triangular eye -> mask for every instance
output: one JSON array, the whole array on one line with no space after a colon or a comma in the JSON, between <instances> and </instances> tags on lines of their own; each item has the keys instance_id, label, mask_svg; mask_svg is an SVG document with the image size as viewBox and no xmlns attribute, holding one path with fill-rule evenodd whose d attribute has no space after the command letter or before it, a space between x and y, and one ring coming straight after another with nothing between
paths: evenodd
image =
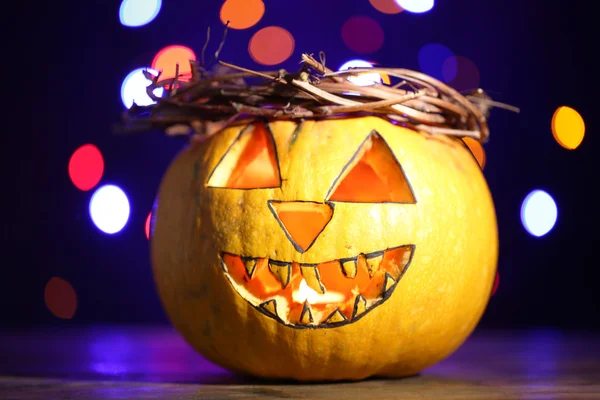
<instances>
[{"instance_id":1,"label":"triangular eye","mask_svg":"<svg viewBox=\"0 0 600 400\"><path fill-rule=\"evenodd\" d=\"M207 183L209 187L240 189L271 188L280 187L281 181L274 139L272 135L263 123L255 123L244 128L238 137L230 147L213 172Z\"/></svg>"},{"instance_id":2,"label":"triangular eye","mask_svg":"<svg viewBox=\"0 0 600 400\"><path fill-rule=\"evenodd\" d=\"M336 180L329 192L328 200L344 202L359 202L380 203L384 202L407 203L416 203L412 190L400 165L387 144L377 132L373 132L367 138Z\"/></svg>"}]
</instances>

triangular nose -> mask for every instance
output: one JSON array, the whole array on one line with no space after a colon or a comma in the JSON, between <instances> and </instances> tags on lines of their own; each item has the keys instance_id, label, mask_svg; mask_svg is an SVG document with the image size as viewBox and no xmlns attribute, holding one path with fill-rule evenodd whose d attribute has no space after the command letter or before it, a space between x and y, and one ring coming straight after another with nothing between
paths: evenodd
<instances>
[{"instance_id":1,"label":"triangular nose","mask_svg":"<svg viewBox=\"0 0 600 400\"><path fill-rule=\"evenodd\" d=\"M271 200L268 203L273 214L298 252L305 252L313 243L331 219L333 213L333 209L329 204L325 203L306 202L302 201L284 202Z\"/></svg>"}]
</instances>

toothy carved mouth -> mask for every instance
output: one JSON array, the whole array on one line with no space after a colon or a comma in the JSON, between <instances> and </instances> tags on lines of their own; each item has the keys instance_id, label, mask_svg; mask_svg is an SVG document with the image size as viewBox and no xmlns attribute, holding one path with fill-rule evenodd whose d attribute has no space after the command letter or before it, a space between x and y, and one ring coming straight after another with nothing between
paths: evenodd
<instances>
[{"instance_id":1,"label":"toothy carved mouth","mask_svg":"<svg viewBox=\"0 0 600 400\"><path fill-rule=\"evenodd\" d=\"M283 324L300 328L322 328L335 327L351 323L362 317L389 298L408 267L415 249L415 245L406 245L389 249L316 264L310 264L241 256L228 253L221 253L221 264L227 278L237 292L241 296L259 311Z\"/></svg>"}]
</instances>

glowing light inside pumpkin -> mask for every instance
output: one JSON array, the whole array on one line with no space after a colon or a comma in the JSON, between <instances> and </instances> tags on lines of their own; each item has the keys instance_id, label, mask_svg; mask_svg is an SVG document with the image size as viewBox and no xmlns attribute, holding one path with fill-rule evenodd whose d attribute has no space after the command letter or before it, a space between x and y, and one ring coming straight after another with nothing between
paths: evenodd
<instances>
[{"instance_id":1,"label":"glowing light inside pumpkin","mask_svg":"<svg viewBox=\"0 0 600 400\"><path fill-rule=\"evenodd\" d=\"M382 77L377 73L362 73L358 76L354 76L348 77L348 80L359 86L367 86L382 82ZM339 68L339 72L353 68L371 68L374 66L369 62L364 60L358 59L354 59L348 61Z\"/></svg>"},{"instance_id":2,"label":"glowing light inside pumpkin","mask_svg":"<svg viewBox=\"0 0 600 400\"><path fill-rule=\"evenodd\" d=\"M162 0L123 0L120 7L119 14L120 21L123 26L132 27L140 27L145 25L154 20L160 11L162 3Z\"/></svg>"},{"instance_id":3,"label":"glowing light inside pumpkin","mask_svg":"<svg viewBox=\"0 0 600 400\"><path fill-rule=\"evenodd\" d=\"M129 73L125 78L121 86L121 98L123 103L126 108L131 108L134 103L140 106L150 105L155 103L147 93L147 88L152 82L144 76L144 70L145 70L156 76L158 74L155 70L144 68L138 68ZM162 97L164 90L163 88L157 88L152 93L158 97Z\"/></svg>"},{"instance_id":4,"label":"glowing light inside pumpkin","mask_svg":"<svg viewBox=\"0 0 600 400\"><path fill-rule=\"evenodd\" d=\"M369 0L372 6L379 11L385 14L396 14L402 12L403 10L398 4L395 0Z\"/></svg>"},{"instance_id":5,"label":"glowing light inside pumpkin","mask_svg":"<svg viewBox=\"0 0 600 400\"><path fill-rule=\"evenodd\" d=\"M44 298L45 304L49 311L55 316L62 319L71 319L75 314L77 307L77 296L75 291L69 282L59 277L52 277L46 284L44 291Z\"/></svg>"},{"instance_id":6,"label":"glowing light inside pumpkin","mask_svg":"<svg viewBox=\"0 0 600 400\"><path fill-rule=\"evenodd\" d=\"M229 21L228 28L239 29L247 29L257 24L263 16L265 11L265 6L262 0L228 0L223 3L220 12L220 18L223 24L225 24Z\"/></svg>"},{"instance_id":7,"label":"glowing light inside pumpkin","mask_svg":"<svg viewBox=\"0 0 600 400\"><path fill-rule=\"evenodd\" d=\"M332 290L327 291L323 294L317 292L308 286L308 285L303 277L300 282L297 290L292 293L292 298L295 303L303 303L306 301L310 304L325 304L338 303L342 302L346 299L346 295L342 293L331 291Z\"/></svg>"},{"instance_id":8,"label":"glowing light inside pumpkin","mask_svg":"<svg viewBox=\"0 0 600 400\"><path fill-rule=\"evenodd\" d=\"M425 44L419 51L418 56L419 66L422 72L440 80L448 82L452 80L456 77L457 69L457 61L452 51L447 47L441 44L435 43Z\"/></svg>"},{"instance_id":9,"label":"glowing light inside pumpkin","mask_svg":"<svg viewBox=\"0 0 600 400\"><path fill-rule=\"evenodd\" d=\"M397 4L405 10L414 13L422 13L430 11L434 6L434 0L395 0Z\"/></svg>"},{"instance_id":10,"label":"glowing light inside pumpkin","mask_svg":"<svg viewBox=\"0 0 600 400\"><path fill-rule=\"evenodd\" d=\"M526 196L522 204L521 211L521 220L527 232L534 236L539 237L543 236L549 232L554 226L557 220L558 210L554 199L546 192L542 190L534 190Z\"/></svg>"},{"instance_id":11,"label":"glowing light inside pumpkin","mask_svg":"<svg viewBox=\"0 0 600 400\"><path fill-rule=\"evenodd\" d=\"M347 47L354 52L361 54L367 54L376 52L383 46L384 40L384 33L377 21L369 17L363 16L356 16L347 20L342 27L341 32L342 38Z\"/></svg>"},{"instance_id":12,"label":"glowing light inside pumpkin","mask_svg":"<svg viewBox=\"0 0 600 400\"><path fill-rule=\"evenodd\" d=\"M129 218L130 212L130 206L128 198L120 187L113 185L104 185L96 190L90 201L89 212L92 220L98 229L108 234L113 234L122 230L125 226Z\"/></svg>"},{"instance_id":13,"label":"glowing light inside pumpkin","mask_svg":"<svg viewBox=\"0 0 600 400\"><path fill-rule=\"evenodd\" d=\"M285 29L277 26L269 26L257 31L250 40L248 50L250 55L255 62L264 65L275 65L286 61L293 53L295 46L295 40L291 33Z\"/></svg>"},{"instance_id":14,"label":"glowing light inside pumpkin","mask_svg":"<svg viewBox=\"0 0 600 400\"><path fill-rule=\"evenodd\" d=\"M87 144L78 148L72 155L69 161L68 168L69 177L75 186L82 191L88 191L97 185L101 179L104 169L104 162L103 157L99 149L94 144Z\"/></svg>"},{"instance_id":15,"label":"glowing light inside pumpkin","mask_svg":"<svg viewBox=\"0 0 600 400\"><path fill-rule=\"evenodd\" d=\"M243 189L274 187L280 186L281 182L274 141L264 124L260 123L247 127L234 143L211 175L208 183L209 187L221 187Z\"/></svg>"},{"instance_id":16,"label":"glowing light inside pumpkin","mask_svg":"<svg viewBox=\"0 0 600 400\"><path fill-rule=\"evenodd\" d=\"M159 51L154 58L151 65L151 68L157 71L161 71L160 80L175 78L177 65L178 65L179 79L181 81L188 81L191 77L191 69L190 60L196 60L196 55L190 48L180 45L172 45L164 48Z\"/></svg>"},{"instance_id":17,"label":"glowing light inside pumpkin","mask_svg":"<svg viewBox=\"0 0 600 400\"><path fill-rule=\"evenodd\" d=\"M553 116L551 126L553 135L556 141L563 147L570 150L576 149L582 143L585 133L585 124L581 115L573 108L566 106L560 106L555 112Z\"/></svg>"},{"instance_id":18,"label":"glowing light inside pumpkin","mask_svg":"<svg viewBox=\"0 0 600 400\"><path fill-rule=\"evenodd\" d=\"M293 201L289 202L269 201L269 206L273 211L274 215L285 230L290 239L298 251L306 251L311 245L331 219L333 214L333 208L328 204L322 204L302 201L296 202Z\"/></svg>"}]
</instances>

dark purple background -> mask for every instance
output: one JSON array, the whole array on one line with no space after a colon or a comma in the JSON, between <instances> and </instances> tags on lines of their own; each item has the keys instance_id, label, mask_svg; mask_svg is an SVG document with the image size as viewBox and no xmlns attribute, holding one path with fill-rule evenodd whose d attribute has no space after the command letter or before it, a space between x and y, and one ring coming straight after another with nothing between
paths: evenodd
<instances>
[{"instance_id":1,"label":"dark purple background","mask_svg":"<svg viewBox=\"0 0 600 400\"><path fill-rule=\"evenodd\" d=\"M156 21L141 29L122 28L118 18L119 1L94 0L73 2L15 2L18 11L5 12L12 33L4 37L3 66L9 69L4 78L5 120L4 141L3 246L0 297L2 325L69 324L96 322L166 322L154 289L143 227L163 172L183 143L152 133L126 138L114 136L109 129L123 110L119 92L122 80L132 69L149 64L156 52L166 45L179 43L201 51L207 25L216 33L223 29L217 15L222 1L166 0ZM471 59L479 69L482 87L497 100L521 107L520 115L496 109L490 118L491 140L486 147L488 160L485 172L496 203L500 234L500 289L491 301L481 325L487 327L553 326L567 328L599 328L597 282L600 275L596 250L598 222L597 199L593 193L599 170L591 155L597 122L595 83L597 67L594 11L574 1L459 1L438 1L433 11L422 15L387 15L379 13L365 0L289 1L265 0L267 12L258 25L246 31L230 31L221 59L259 69L247 53L248 38L258 29L272 24L286 27L296 38L295 54L281 67L295 71L302 52L326 51L328 63L334 69L350 58L363 58L346 48L339 30L350 16L365 15L377 19L385 33L383 48L367 57L383 65L418 69L418 50L427 43L438 42ZM116 183L127 190L133 211L125 231L113 236L101 234L87 217L90 192L80 192L71 184L67 172L68 158L78 146L90 142L99 146L105 155L106 168L102 183ZM522 227L519 215L521 203L528 192L539 187L552 193L560 209L556 228L543 238L532 238ZM552 140L550 123L554 110L561 105L573 106L586 118L587 134L579 149L571 153ZM59 321L46 310L43 297L45 283L54 275L67 279L78 292L78 311L73 321Z\"/></svg>"}]
</instances>

